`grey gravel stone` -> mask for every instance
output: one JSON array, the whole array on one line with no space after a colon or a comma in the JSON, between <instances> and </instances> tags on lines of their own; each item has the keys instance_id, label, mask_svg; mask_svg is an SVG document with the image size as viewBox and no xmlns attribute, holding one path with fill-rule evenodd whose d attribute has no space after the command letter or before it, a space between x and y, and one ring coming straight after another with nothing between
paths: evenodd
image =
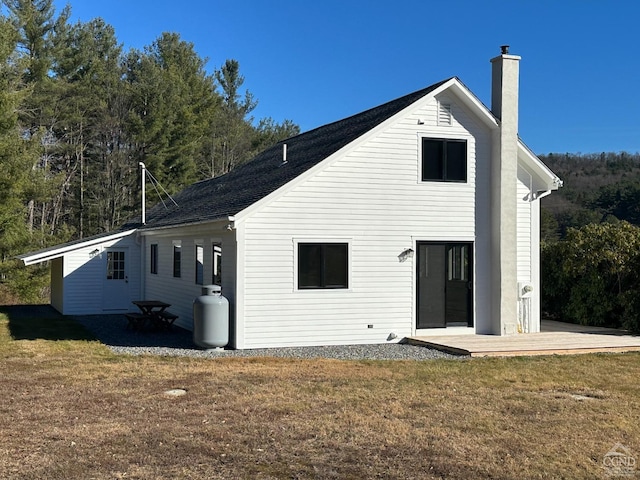
<instances>
[{"instance_id":1,"label":"grey gravel stone","mask_svg":"<svg viewBox=\"0 0 640 480\"><path fill-rule=\"evenodd\" d=\"M191 332L174 326L171 331L156 331L152 330L134 331L127 328L127 321L123 315L92 315L71 317L93 333L99 341L108 346L116 354L141 355L176 356L208 358L237 357L274 357L310 359L315 358L327 358L345 360L421 360L444 359L463 359L468 357L448 354L431 348L394 343L388 344L375 344L307 347L285 347L237 350L225 349L202 350L193 343Z\"/></svg>"}]
</instances>

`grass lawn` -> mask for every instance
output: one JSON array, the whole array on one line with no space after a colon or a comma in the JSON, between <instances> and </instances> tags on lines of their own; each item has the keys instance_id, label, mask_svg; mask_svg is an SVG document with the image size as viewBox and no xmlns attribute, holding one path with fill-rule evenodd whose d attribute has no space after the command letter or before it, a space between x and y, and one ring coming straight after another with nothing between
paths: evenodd
<instances>
[{"instance_id":1,"label":"grass lawn","mask_svg":"<svg viewBox=\"0 0 640 480\"><path fill-rule=\"evenodd\" d=\"M50 320L8 318L0 313L0 479L253 479L292 478L296 479L443 478L459 479L604 478L603 457L618 441L640 459L640 354L624 354L412 362L266 359L197 359L117 356L66 319L55 320L58 340L52 340ZM184 396L166 396L167 389L186 389Z\"/></svg>"}]
</instances>

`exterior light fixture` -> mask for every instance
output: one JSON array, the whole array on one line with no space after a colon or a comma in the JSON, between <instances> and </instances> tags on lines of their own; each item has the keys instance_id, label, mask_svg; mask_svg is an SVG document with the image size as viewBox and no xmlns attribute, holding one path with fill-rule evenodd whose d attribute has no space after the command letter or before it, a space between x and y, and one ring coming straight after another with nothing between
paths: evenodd
<instances>
[{"instance_id":1,"label":"exterior light fixture","mask_svg":"<svg viewBox=\"0 0 640 480\"><path fill-rule=\"evenodd\" d=\"M400 253L398 257L400 262L403 262L414 257L414 250L411 248L409 248Z\"/></svg>"}]
</instances>

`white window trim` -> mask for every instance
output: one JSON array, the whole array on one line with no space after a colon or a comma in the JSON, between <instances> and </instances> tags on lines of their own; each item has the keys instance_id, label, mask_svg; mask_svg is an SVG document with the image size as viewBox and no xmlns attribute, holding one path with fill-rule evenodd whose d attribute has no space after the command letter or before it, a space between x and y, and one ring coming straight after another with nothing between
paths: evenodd
<instances>
[{"instance_id":1,"label":"white window trim","mask_svg":"<svg viewBox=\"0 0 640 480\"><path fill-rule=\"evenodd\" d=\"M353 273L352 237L295 237L293 240L293 292L306 295L314 295L318 294L325 295L332 293L337 294L349 293L353 290ZM298 245L301 243L347 243L347 252L348 258L347 263L347 276L348 288L316 288L298 289Z\"/></svg>"},{"instance_id":2,"label":"white window trim","mask_svg":"<svg viewBox=\"0 0 640 480\"><path fill-rule=\"evenodd\" d=\"M215 273L220 271L222 266L222 242L217 240L211 240L211 251L212 255L211 268L212 268L211 275L211 280L212 284L216 284L214 278ZM220 277L220 286L222 283L222 277Z\"/></svg>"},{"instance_id":3,"label":"white window trim","mask_svg":"<svg viewBox=\"0 0 640 480\"><path fill-rule=\"evenodd\" d=\"M204 240L200 239L194 240L194 284L199 286L204 285L205 271L205 261L204 244ZM200 264L201 274L200 283L198 283L198 264Z\"/></svg>"},{"instance_id":4,"label":"white window trim","mask_svg":"<svg viewBox=\"0 0 640 480\"><path fill-rule=\"evenodd\" d=\"M177 279L183 279L183 273L184 259L182 247L182 240L172 240L171 261L171 274L172 278ZM176 247L180 249L180 276L175 276L175 268L174 270L175 262L175 249Z\"/></svg>"}]
</instances>

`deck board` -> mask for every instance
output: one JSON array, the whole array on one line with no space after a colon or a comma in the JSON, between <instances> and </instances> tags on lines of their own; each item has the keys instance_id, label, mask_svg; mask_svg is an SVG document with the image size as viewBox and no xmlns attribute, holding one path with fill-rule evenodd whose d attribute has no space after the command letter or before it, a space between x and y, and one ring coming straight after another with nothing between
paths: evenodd
<instances>
[{"instance_id":1,"label":"deck board","mask_svg":"<svg viewBox=\"0 0 640 480\"><path fill-rule=\"evenodd\" d=\"M415 336L406 339L407 343L426 346L455 354L468 355L472 357L495 356L511 356L556 355L610 352L619 352L640 351L640 336L631 335L624 331L599 327L586 327L558 322L543 321L541 333L519 334L510 336L480 335Z\"/></svg>"}]
</instances>

